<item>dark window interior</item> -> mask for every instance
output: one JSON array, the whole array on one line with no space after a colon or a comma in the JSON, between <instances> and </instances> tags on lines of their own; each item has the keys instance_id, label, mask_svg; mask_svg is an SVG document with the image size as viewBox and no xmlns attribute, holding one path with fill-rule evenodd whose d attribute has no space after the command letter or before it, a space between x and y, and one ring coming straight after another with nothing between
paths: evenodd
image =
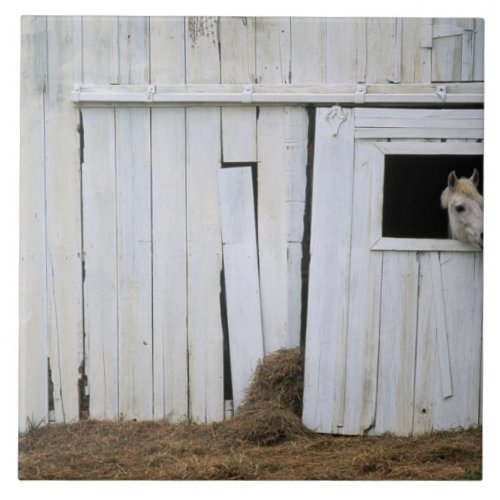
<instances>
[{"instance_id":1,"label":"dark window interior","mask_svg":"<svg viewBox=\"0 0 500 500\"><path fill-rule=\"evenodd\" d=\"M448 237L448 225L447 212L441 208L440 201L441 192L446 188L448 175L454 169L458 177L471 177L474 167L478 169L480 176L478 190L483 193L483 155L386 155L385 160L382 236L387 237L410 238L432 238L439 239Z\"/></svg>"}]
</instances>

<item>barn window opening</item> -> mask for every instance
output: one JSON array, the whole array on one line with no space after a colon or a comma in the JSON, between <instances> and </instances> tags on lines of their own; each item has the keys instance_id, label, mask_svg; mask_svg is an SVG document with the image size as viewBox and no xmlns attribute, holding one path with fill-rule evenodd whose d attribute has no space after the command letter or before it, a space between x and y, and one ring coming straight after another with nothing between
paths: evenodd
<instances>
[{"instance_id":1,"label":"barn window opening","mask_svg":"<svg viewBox=\"0 0 500 500\"><path fill-rule=\"evenodd\" d=\"M447 212L440 207L440 195L446 187L449 173L454 170L458 177L470 177L476 168L480 173L478 191L483 193L483 155L455 155L451 154L433 155L387 154L385 159L383 198L382 237L403 238L419 238L442 239L448 238L448 219Z\"/></svg>"}]
</instances>

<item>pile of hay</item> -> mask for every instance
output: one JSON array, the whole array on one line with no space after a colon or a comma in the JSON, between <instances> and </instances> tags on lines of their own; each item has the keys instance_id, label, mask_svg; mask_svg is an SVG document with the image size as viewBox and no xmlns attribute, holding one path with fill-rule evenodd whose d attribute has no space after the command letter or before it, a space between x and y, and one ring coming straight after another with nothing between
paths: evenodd
<instances>
[{"instance_id":1,"label":"pile of hay","mask_svg":"<svg viewBox=\"0 0 500 500\"><path fill-rule=\"evenodd\" d=\"M307 429L303 426L301 421L303 394L303 377L304 357L303 352L299 347L290 349L281 349L265 357L258 365L252 382L247 391L244 401L233 417L222 425L219 430L226 439L232 439L260 445L269 445L307 433Z\"/></svg>"}]
</instances>

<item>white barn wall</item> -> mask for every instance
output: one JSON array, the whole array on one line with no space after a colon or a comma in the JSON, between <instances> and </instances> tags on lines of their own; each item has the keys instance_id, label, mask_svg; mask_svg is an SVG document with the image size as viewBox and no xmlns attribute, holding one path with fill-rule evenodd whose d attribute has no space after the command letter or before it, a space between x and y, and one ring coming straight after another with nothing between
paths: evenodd
<instances>
[{"instance_id":1,"label":"white barn wall","mask_svg":"<svg viewBox=\"0 0 500 500\"><path fill-rule=\"evenodd\" d=\"M50 357L56 422L71 422L87 409L85 395L89 397L92 418L192 418L198 422L223 418L222 333L219 298L222 263L216 173L222 162L254 162L258 168L257 220L262 320L265 352L299 343L302 302L302 250L309 115L303 105L186 106L126 109L114 104L78 110L70 100L71 90L77 85L244 84L308 85L331 84L428 84L442 77L454 82L483 80L482 52L484 29L480 20L452 20L434 33L432 19L350 19L126 17L27 17L22 18L22 103L20 311L20 429L26 429L27 420L48 421L47 361ZM363 389L345 389L345 420L355 419L361 400L371 402L363 413L364 426L372 423L374 388L369 381L377 368L366 357L363 369L345 372L346 381L362 378L368 385ZM354 331L345 352L366 344ZM449 48L455 51L448 68L436 63ZM351 276L350 290L354 294L357 277ZM366 345L376 347L373 338Z\"/></svg>"}]
</instances>

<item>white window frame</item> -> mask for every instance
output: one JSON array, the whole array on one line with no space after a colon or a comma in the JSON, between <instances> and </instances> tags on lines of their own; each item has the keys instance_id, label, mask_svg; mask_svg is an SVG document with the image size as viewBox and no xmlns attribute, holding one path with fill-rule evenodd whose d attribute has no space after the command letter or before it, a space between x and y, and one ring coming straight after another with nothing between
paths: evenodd
<instances>
[{"instance_id":1,"label":"white window frame","mask_svg":"<svg viewBox=\"0 0 500 500\"><path fill-rule=\"evenodd\" d=\"M451 155L483 155L483 143L473 142L419 142L406 140L399 142L372 141L374 151L372 179L371 236L371 250L429 251L446 251L475 252L480 251L471 245L457 240L447 239L399 238L382 236L382 228L384 185L385 156L393 154L424 155L440 155L444 154Z\"/></svg>"}]
</instances>

